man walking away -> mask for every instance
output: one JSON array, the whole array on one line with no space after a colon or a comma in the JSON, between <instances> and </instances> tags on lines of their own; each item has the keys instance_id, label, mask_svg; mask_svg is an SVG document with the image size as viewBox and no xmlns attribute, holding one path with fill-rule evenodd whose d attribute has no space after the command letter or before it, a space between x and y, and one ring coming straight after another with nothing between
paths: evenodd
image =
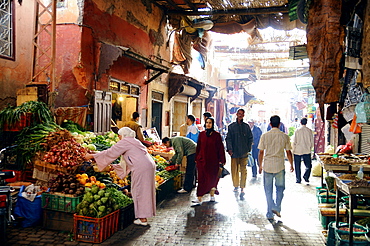
<instances>
[{"instance_id":1,"label":"man walking away","mask_svg":"<svg viewBox=\"0 0 370 246\"><path fill-rule=\"evenodd\" d=\"M196 166L195 159L196 147L197 147L196 143L192 140L185 137L179 136L170 138L166 137L162 139L162 143L168 148L173 147L175 151L175 155L171 158L170 163L174 165L181 165L183 156L186 156L187 160L187 164L186 168L185 179L183 184L183 188L177 191L179 194L185 193L189 193L195 186L195 170Z\"/></svg>"},{"instance_id":2,"label":"man walking away","mask_svg":"<svg viewBox=\"0 0 370 246\"><path fill-rule=\"evenodd\" d=\"M290 164L290 172L294 171L290 140L289 136L283 132L279 130L280 120L280 116L275 115L270 118L270 122L272 129L262 135L258 146L259 152L259 173L263 173L263 181L266 199L267 201L267 212L266 217L272 224L274 221L274 214L281 218L281 205L284 194L285 186L285 162L284 149ZM275 180L276 196L275 201L273 198L273 185Z\"/></svg>"},{"instance_id":3,"label":"man walking away","mask_svg":"<svg viewBox=\"0 0 370 246\"><path fill-rule=\"evenodd\" d=\"M231 123L228 127L228 132L226 138L227 151L231 157L231 172L234 189L235 192L237 192L240 185L241 190L240 198L244 200L244 189L246 185L247 171L246 167L247 163L248 155L251 150L253 140L253 136L250 128L248 124L243 122L244 115L245 113L244 109L238 109L236 122Z\"/></svg>"},{"instance_id":4,"label":"man walking away","mask_svg":"<svg viewBox=\"0 0 370 246\"><path fill-rule=\"evenodd\" d=\"M312 165L311 155L311 151L314 146L314 139L312 130L307 127L307 118L301 118L301 127L296 130L293 136L293 144L292 149L293 147L294 162L296 178L296 183L301 183L301 160L303 159L304 164L306 168L303 177L307 185L309 184L309 178L311 173Z\"/></svg>"},{"instance_id":5,"label":"man walking away","mask_svg":"<svg viewBox=\"0 0 370 246\"><path fill-rule=\"evenodd\" d=\"M253 137L252 152L252 156L254 161L254 165L252 167L252 172L253 178L256 178L257 176L257 167L259 167L258 157L259 149L258 151L258 146L262 133L261 129L257 126L256 125L253 119L251 119L247 122L250 126L252 133Z\"/></svg>"}]
</instances>

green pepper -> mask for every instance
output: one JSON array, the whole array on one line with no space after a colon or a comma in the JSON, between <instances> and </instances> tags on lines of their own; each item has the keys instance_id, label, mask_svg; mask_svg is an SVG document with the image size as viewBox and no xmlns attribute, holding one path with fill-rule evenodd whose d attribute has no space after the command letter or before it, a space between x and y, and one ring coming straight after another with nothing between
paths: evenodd
<instances>
[{"instance_id":1,"label":"green pepper","mask_svg":"<svg viewBox=\"0 0 370 246\"><path fill-rule=\"evenodd\" d=\"M99 206L98 209L100 212L105 212L106 208L106 207L102 205L103 206Z\"/></svg>"}]
</instances>

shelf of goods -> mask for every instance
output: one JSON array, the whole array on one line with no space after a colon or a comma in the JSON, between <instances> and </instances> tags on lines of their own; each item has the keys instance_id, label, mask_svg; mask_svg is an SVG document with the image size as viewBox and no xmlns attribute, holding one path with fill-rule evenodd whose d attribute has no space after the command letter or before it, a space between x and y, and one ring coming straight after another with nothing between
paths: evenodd
<instances>
[{"instance_id":1,"label":"shelf of goods","mask_svg":"<svg viewBox=\"0 0 370 246\"><path fill-rule=\"evenodd\" d=\"M329 174L334 177L336 182L336 211L335 215L337 228L339 224L338 217L339 219L339 200L341 195L340 192L341 192L349 196L349 212L348 216L349 218L348 222L349 226L349 245L353 245L354 225L354 214L355 210L354 209L356 205L357 201L357 195L370 196L370 183L366 180L354 180L352 181L348 180L344 180L339 177L333 173Z\"/></svg>"},{"instance_id":2,"label":"shelf of goods","mask_svg":"<svg viewBox=\"0 0 370 246\"><path fill-rule=\"evenodd\" d=\"M357 172L362 165L365 172L370 172L370 166L368 162L369 155L357 155L339 154L338 157L333 157L333 155L325 153L316 153L316 157L320 164L322 169L321 176L321 186L323 186L323 170L332 172L337 173L337 172L348 173Z\"/></svg>"}]
</instances>

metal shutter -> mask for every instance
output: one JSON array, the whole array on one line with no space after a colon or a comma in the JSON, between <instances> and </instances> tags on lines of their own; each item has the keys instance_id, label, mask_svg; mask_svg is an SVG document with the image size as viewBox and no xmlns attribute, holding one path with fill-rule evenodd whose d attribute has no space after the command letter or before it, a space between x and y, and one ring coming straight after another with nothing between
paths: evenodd
<instances>
[{"instance_id":1,"label":"metal shutter","mask_svg":"<svg viewBox=\"0 0 370 246\"><path fill-rule=\"evenodd\" d=\"M362 132L360 138L360 151L361 153L370 154L370 125L366 124L365 123L362 127Z\"/></svg>"},{"instance_id":2,"label":"metal shutter","mask_svg":"<svg viewBox=\"0 0 370 246\"><path fill-rule=\"evenodd\" d=\"M112 94L111 92L99 91L95 91L94 110L94 132L98 134L106 133L107 132L111 130L111 126L112 106Z\"/></svg>"}]
</instances>

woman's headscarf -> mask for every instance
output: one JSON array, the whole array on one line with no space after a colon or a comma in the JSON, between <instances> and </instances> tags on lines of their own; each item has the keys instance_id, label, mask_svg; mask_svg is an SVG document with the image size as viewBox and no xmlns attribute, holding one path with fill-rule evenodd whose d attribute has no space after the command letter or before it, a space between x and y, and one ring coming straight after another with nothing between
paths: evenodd
<instances>
[{"instance_id":1,"label":"woman's headscarf","mask_svg":"<svg viewBox=\"0 0 370 246\"><path fill-rule=\"evenodd\" d=\"M213 117L209 117L205 120L207 121L209 118L212 122L212 127L208 129L208 128L205 129L206 133L207 136L209 137L214 130L214 126L215 122L214 124L215 121Z\"/></svg>"},{"instance_id":2,"label":"woman's headscarf","mask_svg":"<svg viewBox=\"0 0 370 246\"><path fill-rule=\"evenodd\" d=\"M128 137L135 138L136 135L135 130L134 132L131 128L127 127L123 127L119 129L118 134L123 138Z\"/></svg>"}]
</instances>

